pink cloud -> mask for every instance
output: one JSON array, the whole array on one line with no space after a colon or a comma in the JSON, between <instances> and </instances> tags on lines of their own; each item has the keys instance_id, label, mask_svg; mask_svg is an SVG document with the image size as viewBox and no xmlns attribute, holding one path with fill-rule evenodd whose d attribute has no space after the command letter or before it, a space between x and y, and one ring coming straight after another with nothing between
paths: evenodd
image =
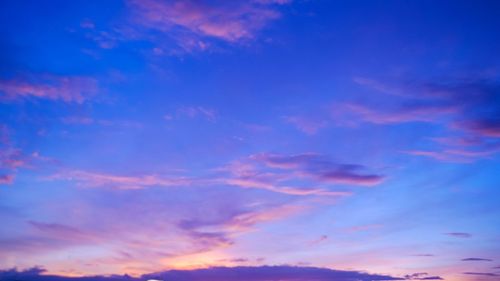
<instances>
[{"instance_id":1,"label":"pink cloud","mask_svg":"<svg viewBox=\"0 0 500 281\"><path fill-rule=\"evenodd\" d=\"M346 124L356 122L356 119L365 122L380 124L402 123L411 122L438 122L439 118L457 112L460 107L454 106L435 105L433 106L410 106L393 109L378 109L376 110L360 104L346 103L346 104L334 106L332 111L337 123Z\"/></svg>"},{"instance_id":2,"label":"pink cloud","mask_svg":"<svg viewBox=\"0 0 500 281\"><path fill-rule=\"evenodd\" d=\"M66 77L47 75L43 75L32 79L24 79L0 80L0 92L8 99L18 99L30 97L53 100L57 100L74 103L82 103L97 93L97 81L94 79L85 77L71 76Z\"/></svg>"},{"instance_id":3,"label":"pink cloud","mask_svg":"<svg viewBox=\"0 0 500 281\"><path fill-rule=\"evenodd\" d=\"M436 160L447 162L452 162L463 163L472 162L478 159L486 158L498 152L500 149L496 148L496 149L477 151L461 149L446 149L438 151L414 150L405 151L403 152L411 155L427 157L432 158Z\"/></svg>"},{"instance_id":4,"label":"pink cloud","mask_svg":"<svg viewBox=\"0 0 500 281\"><path fill-rule=\"evenodd\" d=\"M359 185L370 186L376 185L384 181L385 177L377 174L369 174L363 173L364 167L359 165L336 163L328 159L326 156L312 153L308 153L292 155L285 155L266 153L256 154L250 157L255 160L269 167L294 171L295 176L312 178L316 181L337 184Z\"/></svg>"},{"instance_id":5,"label":"pink cloud","mask_svg":"<svg viewBox=\"0 0 500 281\"><path fill-rule=\"evenodd\" d=\"M90 241L95 240L96 237L88 233L84 233L84 232L76 228L67 225L54 223L46 223L34 221L29 221L28 223L41 234L49 236L50 238L62 240L71 240L79 243L83 243L85 241Z\"/></svg>"},{"instance_id":6,"label":"pink cloud","mask_svg":"<svg viewBox=\"0 0 500 281\"><path fill-rule=\"evenodd\" d=\"M270 22L280 17L280 13L273 8L271 4L285 4L290 1L229 1L220 5L212 5L204 1L171 1L145 0L131 0L128 2L134 15L133 20L136 24L153 30L157 30L174 36L183 41L194 41L189 45L203 43L202 38L215 38L229 42L235 42L254 38L257 32L263 28ZM202 44L197 47L203 49Z\"/></svg>"},{"instance_id":7,"label":"pink cloud","mask_svg":"<svg viewBox=\"0 0 500 281\"><path fill-rule=\"evenodd\" d=\"M188 178L182 177L163 177L156 175L126 176L117 175L76 170L71 171L66 171L53 175L48 178L50 180L65 180L76 181L81 187L101 187L119 189L140 189L157 186L166 187L184 186L190 185L193 181Z\"/></svg>"},{"instance_id":8,"label":"pink cloud","mask_svg":"<svg viewBox=\"0 0 500 281\"><path fill-rule=\"evenodd\" d=\"M478 119L476 120L471 120L467 121L457 122L454 125L455 128L459 128L464 130L475 134L479 136L485 137L500 138L500 119Z\"/></svg>"},{"instance_id":9,"label":"pink cloud","mask_svg":"<svg viewBox=\"0 0 500 281\"><path fill-rule=\"evenodd\" d=\"M13 183L14 181L14 175L10 175L11 174L7 175L0 175L0 184L8 185Z\"/></svg>"}]
</instances>

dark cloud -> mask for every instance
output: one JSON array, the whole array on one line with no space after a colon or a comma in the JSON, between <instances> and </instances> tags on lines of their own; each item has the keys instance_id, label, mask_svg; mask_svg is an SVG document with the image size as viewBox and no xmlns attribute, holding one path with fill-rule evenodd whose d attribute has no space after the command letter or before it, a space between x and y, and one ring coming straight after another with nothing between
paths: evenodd
<instances>
[{"instance_id":1,"label":"dark cloud","mask_svg":"<svg viewBox=\"0 0 500 281\"><path fill-rule=\"evenodd\" d=\"M239 280L243 281L276 280L306 280L329 281L361 281L390 280L405 280L404 278L394 277L386 275L373 274L357 271L349 271L335 270L323 268L286 266L262 266L260 267L215 267L206 269L186 270L173 270L143 275L140 277L131 277L127 275L94 276L80 277L68 277L49 275L43 275L44 270L39 268L34 268L21 271L14 269L0 271L0 280L5 281L21 280L24 281L141 281L151 279L183 281L227 281ZM422 278L433 278L431 279L412 279L415 280L443 280L439 277L424 277Z\"/></svg>"},{"instance_id":2,"label":"dark cloud","mask_svg":"<svg viewBox=\"0 0 500 281\"><path fill-rule=\"evenodd\" d=\"M430 157L442 161L462 162L487 157L500 151L500 88L500 83L497 78L488 77L484 78L453 78L422 81L415 81L394 84L356 77L355 82L361 85L388 95L385 104L370 105L362 103L348 104L341 106L342 119L347 119L351 123L355 120L379 124L388 124L414 122L427 122L441 125L449 130L450 134L447 143L440 143L445 147L436 151L410 151L409 154ZM475 139L475 144L462 142L461 139Z\"/></svg>"},{"instance_id":3,"label":"dark cloud","mask_svg":"<svg viewBox=\"0 0 500 281\"><path fill-rule=\"evenodd\" d=\"M340 163L332 161L323 155L312 153L307 153L292 155L287 155L267 153L253 155L251 158L269 167L278 169L293 170L302 175L312 177L317 180L329 183L334 183L358 185L375 185L383 181L385 177L383 175L367 173L363 171L367 168L361 165Z\"/></svg>"},{"instance_id":4,"label":"dark cloud","mask_svg":"<svg viewBox=\"0 0 500 281\"><path fill-rule=\"evenodd\" d=\"M405 279L410 280L444 280L444 279L438 276L429 276L429 274L425 272L421 272L419 273L415 273L407 275L404 276Z\"/></svg>"},{"instance_id":5,"label":"dark cloud","mask_svg":"<svg viewBox=\"0 0 500 281\"><path fill-rule=\"evenodd\" d=\"M469 275L483 276L492 277L496 277L500 276L499 274L492 273L476 272L465 272L462 274Z\"/></svg>"},{"instance_id":6,"label":"dark cloud","mask_svg":"<svg viewBox=\"0 0 500 281\"><path fill-rule=\"evenodd\" d=\"M310 267L276 266L264 266L260 267L234 267L230 268L224 267L218 267L206 269L190 270L174 270L160 273L145 275L143 277L154 279L184 281L209 281L240 280L251 281L264 280L308 280L351 281L358 280L362 281L375 280L403 280L403 279L385 275L370 274L356 271L344 271Z\"/></svg>"},{"instance_id":7,"label":"dark cloud","mask_svg":"<svg viewBox=\"0 0 500 281\"><path fill-rule=\"evenodd\" d=\"M473 236L469 233L457 232L451 232L449 233L443 233L446 235L455 237L460 238L469 238Z\"/></svg>"},{"instance_id":8,"label":"dark cloud","mask_svg":"<svg viewBox=\"0 0 500 281\"><path fill-rule=\"evenodd\" d=\"M461 260L464 261L486 261L490 262L494 260L491 259L481 258L470 257L472 258L465 258Z\"/></svg>"}]
</instances>

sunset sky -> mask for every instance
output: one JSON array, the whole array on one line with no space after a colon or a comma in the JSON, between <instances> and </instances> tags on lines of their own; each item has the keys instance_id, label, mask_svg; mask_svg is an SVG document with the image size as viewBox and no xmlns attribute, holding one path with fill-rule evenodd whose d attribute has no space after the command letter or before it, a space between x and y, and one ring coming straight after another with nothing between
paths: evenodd
<instances>
[{"instance_id":1,"label":"sunset sky","mask_svg":"<svg viewBox=\"0 0 500 281\"><path fill-rule=\"evenodd\" d=\"M0 5L0 276L28 273L34 279L49 275L69 277L118 274L138 277L163 271L168 281L216 280L286 280L298 275L303 280L371 280L405 279L412 280L500 280L500 1L284 0L70 0L1 0Z\"/></svg>"}]
</instances>

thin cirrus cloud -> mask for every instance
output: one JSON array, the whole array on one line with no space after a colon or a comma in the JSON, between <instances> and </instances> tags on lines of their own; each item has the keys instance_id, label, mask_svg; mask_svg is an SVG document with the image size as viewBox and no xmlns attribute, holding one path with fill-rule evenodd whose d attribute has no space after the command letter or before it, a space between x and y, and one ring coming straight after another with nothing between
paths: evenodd
<instances>
[{"instance_id":1,"label":"thin cirrus cloud","mask_svg":"<svg viewBox=\"0 0 500 281\"><path fill-rule=\"evenodd\" d=\"M156 55L187 52L203 51L216 48L221 43L235 44L255 40L260 32L272 22L281 17L280 7L288 4L292 1L264 1L260 0L250 1L232 1L211 3L211 1L190 1L128 0L127 4L129 15L128 20L109 31L99 31L95 29L95 25L89 20L82 21L82 28L88 32L87 36L98 43L100 47L105 49L114 48L119 41L140 40L147 40L155 43L153 50Z\"/></svg>"},{"instance_id":2,"label":"thin cirrus cloud","mask_svg":"<svg viewBox=\"0 0 500 281\"><path fill-rule=\"evenodd\" d=\"M302 132L309 135L313 135L317 133L318 131L327 126L327 122L328 121L317 118L319 119L312 119L301 116L285 116L284 119L286 122L292 125Z\"/></svg>"},{"instance_id":3,"label":"thin cirrus cloud","mask_svg":"<svg viewBox=\"0 0 500 281\"><path fill-rule=\"evenodd\" d=\"M31 221L25 223L30 228L21 235L14 235L10 238L0 239L0 245L3 249L0 258L21 258L29 263L36 264L40 256L55 256L61 253L71 253L78 249L92 248L104 244L108 245L105 251L73 261L68 261L67 267L89 270L100 270L97 268L89 269L85 264L104 264L106 273L125 272L140 274L162 270L166 265L173 267L178 259L188 259L194 255L201 255L229 247L236 243L237 235L256 230L257 226L263 223L283 219L304 210L298 206L288 205L275 206L271 205L239 204L224 204L224 210L216 211L216 206L201 206L189 213L177 214L175 211L179 206L174 203L165 208L163 201L159 207L148 199L149 205L120 203L128 206L131 210L100 209L100 218L89 221L92 216L87 212L81 211L74 223L79 225L70 225L62 223ZM50 267L53 273L58 264L58 259L44 259L44 264ZM118 220L116 216L126 216L130 219L126 221ZM144 221L143 213L149 212L148 223ZM129 267L130 264L140 265L142 269ZM203 212L206 216L199 216L196 212ZM216 262L209 259L205 262ZM167 260L167 264L161 262Z\"/></svg>"},{"instance_id":4,"label":"thin cirrus cloud","mask_svg":"<svg viewBox=\"0 0 500 281\"><path fill-rule=\"evenodd\" d=\"M31 220L25 222L26 230L22 235L13 235L0 239L0 246L3 250L0 254L0 258L18 258L27 262L18 265L23 266L43 262L54 273L60 264L56 257L60 255L73 254L103 245L107 245L106 250L89 256L84 255L79 260L69 260L65 267L88 271L86 264L99 264L106 265L105 272L110 274L116 272L127 272L137 274L157 271L169 267L176 267L176 260L189 259L194 255L208 255L203 261L217 266L215 256L210 256L209 252L222 250L235 244L239 235L255 230L262 223L282 220L305 210L301 205L274 205L218 202L212 201L208 204L193 204L189 210L184 210L184 204L173 201L166 205L164 199L152 200L147 196L143 198L134 192L135 196L139 196L137 202L118 202L111 208L98 207L99 201L93 203L87 208L75 207L78 212L68 214L66 221L46 222ZM94 217L93 212L99 212L99 218ZM142 268L130 267L131 263ZM117 204L126 207L117 209ZM223 203L224 209L217 205ZM120 219L127 216L127 220ZM168 263L161 262L166 259ZM198 213L203 213L202 218Z\"/></svg>"},{"instance_id":5,"label":"thin cirrus cloud","mask_svg":"<svg viewBox=\"0 0 500 281\"><path fill-rule=\"evenodd\" d=\"M249 189L260 189L282 194L297 196L307 196L314 195L339 197L351 195L352 191L331 189L323 186L341 185L346 186L374 186L386 180L384 175L365 172L366 167L359 165L337 163L333 162L324 155L310 153L291 155L264 153L260 153L232 162L225 166L213 169L211 173L200 177L184 176L158 175L153 174L132 176L117 175L113 174L78 170L65 170L48 177L47 180L58 180L75 181L81 187L100 187L116 189L141 189L155 187L177 187L226 185Z\"/></svg>"},{"instance_id":6,"label":"thin cirrus cloud","mask_svg":"<svg viewBox=\"0 0 500 281\"><path fill-rule=\"evenodd\" d=\"M348 103L340 106L334 116L339 124L357 122L369 122L382 125L389 124L399 124L411 122L425 122L440 126L448 130L449 134L436 139L435 142L445 146L439 150L426 150L412 149L405 152L409 154L432 158L440 161L457 162L470 162L487 157L500 152L500 123L497 118L500 112L497 94L500 87L497 81L491 78L447 79L442 80L392 84L365 78L355 78L354 81L361 86L386 95L386 100L392 101L392 107L387 107L356 103ZM474 143L467 141L473 139Z\"/></svg>"},{"instance_id":7,"label":"thin cirrus cloud","mask_svg":"<svg viewBox=\"0 0 500 281\"><path fill-rule=\"evenodd\" d=\"M97 94L98 90L98 85L96 80L88 77L73 76L39 75L35 77L23 77L6 80L0 80L0 97L5 100L12 100L30 98L46 99L71 103L82 103Z\"/></svg>"},{"instance_id":8,"label":"thin cirrus cloud","mask_svg":"<svg viewBox=\"0 0 500 281\"><path fill-rule=\"evenodd\" d=\"M63 171L46 178L49 180L63 180L76 181L81 187L103 187L115 189L141 189L149 187L160 186L165 187L184 186L192 184L193 181L185 177L169 177L154 175L126 176L104 173L93 172L77 170L72 170L70 171Z\"/></svg>"},{"instance_id":9,"label":"thin cirrus cloud","mask_svg":"<svg viewBox=\"0 0 500 281\"><path fill-rule=\"evenodd\" d=\"M365 186L371 186L376 185L384 181L385 176L379 174L365 173L366 167L361 165L340 163L335 163L323 155L312 153L308 153L292 155L285 155L266 153L251 156L252 159L268 167L284 170L295 171L298 176L303 176L308 177L320 182L336 184L358 185Z\"/></svg>"},{"instance_id":10,"label":"thin cirrus cloud","mask_svg":"<svg viewBox=\"0 0 500 281\"><path fill-rule=\"evenodd\" d=\"M27 168L32 166L35 161L43 159L40 155L36 152L29 154L16 147L8 127L4 125L0 124L0 185L9 185L14 183L16 175L18 170L22 168Z\"/></svg>"}]
</instances>

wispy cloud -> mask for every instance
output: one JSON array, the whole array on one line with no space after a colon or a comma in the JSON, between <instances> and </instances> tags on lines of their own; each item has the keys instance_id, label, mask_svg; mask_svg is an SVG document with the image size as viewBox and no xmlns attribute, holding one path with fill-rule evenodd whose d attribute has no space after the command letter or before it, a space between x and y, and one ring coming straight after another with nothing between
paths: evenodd
<instances>
[{"instance_id":1,"label":"wispy cloud","mask_svg":"<svg viewBox=\"0 0 500 281\"><path fill-rule=\"evenodd\" d=\"M266 0L246 1L242 0L230 1L195 1L191 0L185 1L175 0L171 1L151 0L126 0L129 18L109 29L99 29L92 21L86 20L81 23L81 27L86 36L97 43L100 48L107 49L114 48L123 41L136 41L145 40L153 43L152 53L156 55L187 53L217 49L221 47L221 43L226 44L240 44L256 40L261 32L274 21L281 17L281 7L292 2L285 0Z\"/></svg>"},{"instance_id":2,"label":"wispy cloud","mask_svg":"<svg viewBox=\"0 0 500 281\"><path fill-rule=\"evenodd\" d=\"M309 135L313 135L315 134L321 129L327 126L327 121L325 120L317 119L313 119L301 116L285 116L284 118L287 123L291 124L304 133Z\"/></svg>"},{"instance_id":3,"label":"wispy cloud","mask_svg":"<svg viewBox=\"0 0 500 281\"><path fill-rule=\"evenodd\" d=\"M45 74L36 76L17 78L9 80L0 80L0 93L3 97L3 99L13 99L34 98L54 100L62 101L72 103L82 103L98 93L98 84L96 80L88 77L72 76L58 76Z\"/></svg>"},{"instance_id":4,"label":"wispy cloud","mask_svg":"<svg viewBox=\"0 0 500 281\"><path fill-rule=\"evenodd\" d=\"M318 181L323 182L337 184L359 185L372 186L380 183L386 178L382 175L365 173L365 166L353 164L335 163L323 155L313 153L309 153L292 155L285 155L266 153L251 155L252 159L265 165L268 167L295 171L297 175L301 176L310 177Z\"/></svg>"},{"instance_id":5,"label":"wispy cloud","mask_svg":"<svg viewBox=\"0 0 500 281\"><path fill-rule=\"evenodd\" d=\"M260 2L244 1L235 1L221 5L212 5L207 1L166 1L150 0L142 1L130 0L129 3L134 15L134 22L145 27L167 33L167 34L180 33L192 39L199 37L211 37L220 39L225 41L234 42L244 39L253 39L257 32L271 21L279 18L280 14L270 6L276 2L269 1Z\"/></svg>"},{"instance_id":6,"label":"wispy cloud","mask_svg":"<svg viewBox=\"0 0 500 281\"><path fill-rule=\"evenodd\" d=\"M357 122L369 122L377 124L398 124L412 122L425 122L440 126L448 130L450 134L434 140L445 148L437 150L410 150L410 154L429 157L440 161L461 162L471 162L478 159L485 158L500 152L500 124L498 117L500 110L497 94L500 87L497 80L478 78L469 78L465 79L455 78L394 84L359 77L353 80L362 86L386 95L385 103L390 103L390 108L384 105L374 104L348 103L340 106L336 114L339 124Z\"/></svg>"},{"instance_id":7,"label":"wispy cloud","mask_svg":"<svg viewBox=\"0 0 500 281\"><path fill-rule=\"evenodd\" d=\"M117 189L140 189L150 187L176 187L189 185L193 182L191 179L184 177L170 177L154 175L126 176L104 173L93 172L77 170L72 170L70 171L63 171L53 175L48 178L50 180L65 180L76 181L81 187L101 187Z\"/></svg>"}]
</instances>

